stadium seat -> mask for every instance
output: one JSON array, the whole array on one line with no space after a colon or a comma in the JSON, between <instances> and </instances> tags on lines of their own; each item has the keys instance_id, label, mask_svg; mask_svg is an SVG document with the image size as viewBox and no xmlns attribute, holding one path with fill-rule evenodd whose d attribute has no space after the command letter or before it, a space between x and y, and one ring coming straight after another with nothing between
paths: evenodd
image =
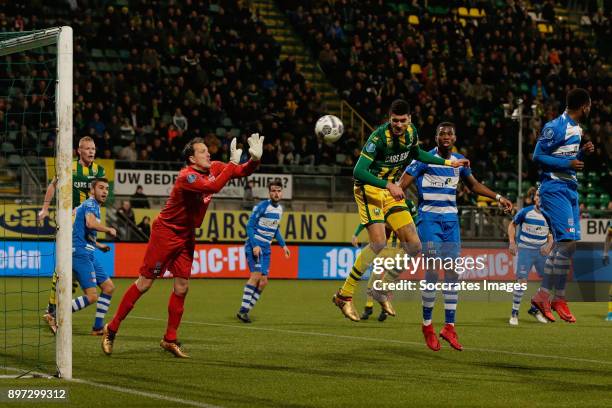
<instances>
[{"instance_id":1,"label":"stadium seat","mask_svg":"<svg viewBox=\"0 0 612 408\"><path fill-rule=\"evenodd\" d=\"M240 129L236 128L231 128L230 130L230 134L234 137L238 138L240 135Z\"/></svg>"},{"instance_id":2,"label":"stadium seat","mask_svg":"<svg viewBox=\"0 0 612 408\"><path fill-rule=\"evenodd\" d=\"M121 59L129 59L130 57L130 52L128 50L122 49L120 50L119 51L119 55Z\"/></svg>"},{"instance_id":3,"label":"stadium seat","mask_svg":"<svg viewBox=\"0 0 612 408\"><path fill-rule=\"evenodd\" d=\"M22 163L22 157L19 155L15 154L11 154L8 158L8 165L13 166L20 166Z\"/></svg>"},{"instance_id":4,"label":"stadium seat","mask_svg":"<svg viewBox=\"0 0 612 408\"><path fill-rule=\"evenodd\" d=\"M222 126L226 128L231 128L233 126L233 122L232 122L231 118L227 117L225 117L222 122Z\"/></svg>"},{"instance_id":5,"label":"stadium seat","mask_svg":"<svg viewBox=\"0 0 612 408\"><path fill-rule=\"evenodd\" d=\"M410 15L408 18L408 23L412 25L419 25L419 20L418 16L414 15Z\"/></svg>"},{"instance_id":6,"label":"stadium seat","mask_svg":"<svg viewBox=\"0 0 612 408\"><path fill-rule=\"evenodd\" d=\"M416 75L421 74L422 72L421 66L418 64L412 64L410 70L411 74Z\"/></svg>"},{"instance_id":7,"label":"stadium seat","mask_svg":"<svg viewBox=\"0 0 612 408\"><path fill-rule=\"evenodd\" d=\"M509 180L507 186L508 190L514 192L516 192L518 189L518 182L515 180Z\"/></svg>"},{"instance_id":8,"label":"stadium seat","mask_svg":"<svg viewBox=\"0 0 612 408\"><path fill-rule=\"evenodd\" d=\"M104 54L107 58L118 59L119 57L119 55L117 51L111 48L112 49L108 49L104 50Z\"/></svg>"},{"instance_id":9,"label":"stadium seat","mask_svg":"<svg viewBox=\"0 0 612 408\"><path fill-rule=\"evenodd\" d=\"M464 17L469 17L469 13L467 8L465 7L459 7L457 11L459 16Z\"/></svg>"},{"instance_id":10,"label":"stadium seat","mask_svg":"<svg viewBox=\"0 0 612 408\"><path fill-rule=\"evenodd\" d=\"M584 182L585 178L585 176L584 172L578 171L580 172L576 172L576 175L577 179L580 183Z\"/></svg>"},{"instance_id":11,"label":"stadium seat","mask_svg":"<svg viewBox=\"0 0 612 408\"><path fill-rule=\"evenodd\" d=\"M479 18L481 17L481 13L480 13L479 9L475 8L471 8L469 11L469 16L473 18Z\"/></svg>"},{"instance_id":12,"label":"stadium seat","mask_svg":"<svg viewBox=\"0 0 612 408\"><path fill-rule=\"evenodd\" d=\"M104 56L102 50L95 48L94 47L91 51L91 57L94 58L99 59L104 58Z\"/></svg>"},{"instance_id":13,"label":"stadium seat","mask_svg":"<svg viewBox=\"0 0 612 408\"><path fill-rule=\"evenodd\" d=\"M495 189L501 191L506 189L507 185L505 181L506 180L499 179L497 180L495 180L493 185Z\"/></svg>"},{"instance_id":14,"label":"stadium seat","mask_svg":"<svg viewBox=\"0 0 612 408\"><path fill-rule=\"evenodd\" d=\"M215 133L218 137L224 137L226 134L226 129L223 127L217 127Z\"/></svg>"},{"instance_id":15,"label":"stadium seat","mask_svg":"<svg viewBox=\"0 0 612 408\"><path fill-rule=\"evenodd\" d=\"M596 173L598 172L589 172L587 176L587 180L589 183L593 183L596 184L600 182L600 178L599 174Z\"/></svg>"},{"instance_id":16,"label":"stadium seat","mask_svg":"<svg viewBox=\"0 0 612 408\"><path fill-rule=\"evenodd\" d=\"M1 152L4 153L14 153L16 150L13 144L9 142L3 142L0 148Z\"/></svg>"},{"instance_id":17,"label":"stadium seat","mask_svg":"<svg viewBox=\"0 0 612 408\"><path fill-rule=\"evenodd\" d=\"M594 193L588 193L586 197L586 202L587 206L598 206L600 203L599 197Z\"/></svg>"},{"instance_id":18,"label":"stadium seat","mask_svg":"<svg viewBox=\"0 0 612 408\"><path fill-rule=\"evenodd\" d=\"M603 207L607 207L607 206L610 201L611 196L610 195L609 193L602 193L599 198L600 205Z\"/></svg>"}]
</instances>

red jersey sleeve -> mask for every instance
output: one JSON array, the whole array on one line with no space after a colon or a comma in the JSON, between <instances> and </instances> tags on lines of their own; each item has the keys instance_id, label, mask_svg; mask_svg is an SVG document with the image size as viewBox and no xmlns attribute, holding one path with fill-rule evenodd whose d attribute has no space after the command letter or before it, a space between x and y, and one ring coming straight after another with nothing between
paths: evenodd
<instances>
[{"instance_id":1,"label":"red jersey sleeve","mask_svg":"<svg viewBox=\"0 0 612 408\"><path fill-rule=\"evenodd\" d=\"M249 161L240 165L234 165L233 173L231 178L239 178L248 176L252 174L256 170L259 165L259 161L255 161L249 160ZM224 163L218 161L212 162L210 171L215 177L226 169L229 163Z\"/></svg>"},{"instance_id":2,"label":"red jersey sleeve","mask_svg":"<svg viewBox=\"0 0 612 408\"><path fill-rule=\"evenodd\" d=\"M181 188L188 191L199 192L209 194L214 194L219 192L232 177L237 166L231 162L222 166L224 167L217 172L213 172L213 167L211 167L211 177L193 172L181 173L177 179L176 184Z\"/></svg>"}]
</instances>

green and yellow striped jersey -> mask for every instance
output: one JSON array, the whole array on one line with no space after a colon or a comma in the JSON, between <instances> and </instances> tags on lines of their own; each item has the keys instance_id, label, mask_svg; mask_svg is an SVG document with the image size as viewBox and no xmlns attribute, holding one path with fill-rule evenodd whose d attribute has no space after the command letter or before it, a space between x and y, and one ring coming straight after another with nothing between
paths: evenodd
<instances>
[{"instance_id":1,"label":"green and yellow striped jersey","mask_svg":"<svg viewBox=\"0 0 612 408\"><path fill-rule=\"evenodd\" d=\"M368 139L362 150L361 155L372 161L367 171L379 179L389 182L396 182L402 174L404 170L410 162L418 157L418 137L416 127L411 123L404 134L398 137L393 135L390 124L386 123L374 130ZM355 185L363 185L363 181L355 180Z\"/></svg>"},{"instance_id":2,"label":"green and yellow striped jersey","mask_svg":"<svg viewBox=\"0 0 612 408\"><path fill-rule=\"evenodd\" d=\"M94 162L88 167L83 166L78 159L73 161L72 168L73 187L72 196L72 205L74 209L89 197L90 185L92 180L96 178L106 177L104 168Z\"/></svg>"}]
</instances>

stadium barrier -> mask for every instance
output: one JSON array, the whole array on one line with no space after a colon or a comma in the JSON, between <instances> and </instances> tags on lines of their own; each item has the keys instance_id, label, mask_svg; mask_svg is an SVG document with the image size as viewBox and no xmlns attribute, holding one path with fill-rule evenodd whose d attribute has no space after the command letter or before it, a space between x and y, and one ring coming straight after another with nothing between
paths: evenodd
<instances>
[{"instance_id":1,"label":"stadium barrier","mask_svg":"<svg viewBox=\"0 0 612 408\"><path fill-rule=\"evenodd\" d=\"M285 258L281 247L273 245L272 252L270 279L342 280L346 278L360 249L351 246L333 245L289 245L291 255L290 259ZM0 276L51 276L54 268L54 258L46 255L53 254L53 241L1 241L0 246ZM247 278L249 274L243 243L229 243L227 244L196 244L192 269L192 278ZM515 279L515 259L501 243L496 247L486 246L477 242L465 242L461 257L483 257L484 269L467 269L462 276L464 280L477 281L485 280L498 281L511 281ZM146 243L110 243L111 250L106 253L97 252L96 256L112 277L137 277L146 248ZM589 282L612 282L612 265L604 266L601 261L601 245L580 243L575 258L569 280ZM418 280L423 278L423 271L421 267L414 275L402 274L403 279ZM540 280L533 269L529 276L529 280Z\"/></svg>"}]
</instances>

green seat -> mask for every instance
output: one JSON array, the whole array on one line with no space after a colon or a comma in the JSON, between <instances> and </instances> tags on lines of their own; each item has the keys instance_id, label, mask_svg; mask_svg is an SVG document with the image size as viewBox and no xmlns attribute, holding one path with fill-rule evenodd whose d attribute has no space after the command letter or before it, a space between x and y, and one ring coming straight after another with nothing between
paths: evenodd
<instances>
[{"instance_id":1,"label":"green seat","mask_svg":"<svg viewBox=\"0 0 612 408\"><path fill-rule=\"evenodd\" d=\"M603 206L607 207L607 206L610 201L610 194L608 193L602 193L599 198L600 205Z\"/></svg>"},{"instance_id":2,"label":"green seat","mask_svg":"<svg viewBox=\"0 0 612 408\"><path fill-rule=\"evenodd\" d=\"M506 183L504 180L498 179L494 181L494 188L497 190L504 190L506 187Z\"/></svg>"},{"instance_id":3,"label":"green seat","mask_svg":"<svg viewBox=\"0 0 612 408\"><path fill-rule=\"evenodd\" d=\"M509 180L507 186L508 190L515 191L519 190L518 189L518 182L515 180Z\"/></svg>"},{"instance_id":4,"label":"green seat","mask_svg":"<svg viewBox=\"0 0 612 408\"><path fill-rule=\"evenodd\" d=\"M598 206L600 202L599 198L596 193L590 192L589 192L586 197L586 201L587 207L590 206L594 206L594 207Z\"/></svg>"},{"instance_id":5,"label":"green seat","mask_svg":"<svg viewBox=\"0 0 612 408\"><path fill-rule=\"evenodd\" d=\"M575 173L578 181L582 183L583 182L585 181L585 176L584 172L580 171Z\"/></svg>"},{"instance_id":6,"label":"green seat","mask_svg":"<svg viewBox=\"0 0 612 408\"><path fill-rule=\"evenodd\" d=\"M129 51L125 49L121 49L120 51L119 49L119 55L121 59L129 59L130 57L130 53Z\"/></svg>"},{"instance_id":7,"label":"green seat","mask_svg":"<svg viewBox=\"0 0 612 408\"><path fill-rule=\"evenodd\" d=\"M587 176L587 178L588 182L596 184L599 183L600 179L600 175L595 172L589 172Z\"/></svg>"},{"instance_id":8,"label":"green seat","mask_svg":"<svg viewBox=\"0 0 612 408\"><path fill-rule=\"evenodd\" d=\"M95 48L94 47L91 51L91 57L94 58L100 59L105 57L104 56L102 50Z\"/></svg>"},{"instance_id":9,"label":"green seat","mask_svg":"<svg viewBox=\"0 0 612 408\"><path fill-rule=\"evenodd\" d=\"M104 53L107 58L118 59L119 57L119 55L117 51L113 49L106 49L104 52Z\"/></svg>"}]
</instances>

